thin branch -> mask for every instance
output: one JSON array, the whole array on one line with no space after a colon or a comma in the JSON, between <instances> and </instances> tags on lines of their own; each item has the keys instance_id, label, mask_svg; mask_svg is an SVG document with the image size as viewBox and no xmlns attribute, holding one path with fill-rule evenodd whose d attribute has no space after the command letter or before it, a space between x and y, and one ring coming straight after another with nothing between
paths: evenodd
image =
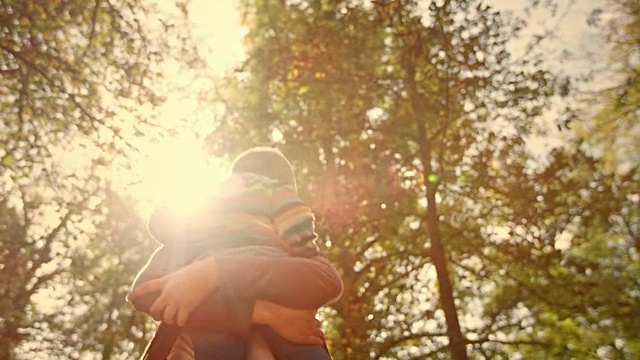
<instances>
[{"instance_id":1,"label":"thin branch","mask_svg":"<svg viewBox=\"0 0 640 360\"><path fill-rule=\"evenodd\" d=\"M104 119L99 119L89 112L79 101L77 95L66 90L63 85L58 84L39 66L23 56L20 52L13 51L0 45L4 49L14 55L18 59L24 63L30 68L36 71L53 87L57 89L62 93L66 94L77 109L90 120L89 123L93 128L97 130L97 123L107 129L111 130L114 135L114 137L124 142L131 149L136 152L141 151L137 148L121 135L120 135L118 131L113 131L109 126L104 123Z\"/></svg>"},{"instance_id":2,"label":"thin branch","mask_svg":"<svg viewBox=\"0 0 640 360\"><path fill-rule=\"evenodd\" d=\"M384 342L377 355L375 359L379 359L383 356L391 349L395 347L401 346L405 343L415 340L420 340L424 338L445 337L449 336L444 332L421 332L417 333L413 333L409 335L399 337L390 339ZM449 346L443 346L435 349L423 355L423 356L427 356L434 353L442 351Z\"/></svg>"},{"instance_id":3,"label":"thin branch","mask_svg":"<svg viewBox=\"0 0 640 360\"><path fill-rule=\"evenodd\" d=\"M406 273L398 273L397 275L387 282L379 281L375 283L377 285L368 287L363 293L361 297L366 298L374 298L375 295L384 289L395 285L408 278ZM430 263L430 259L427 257L416 264L415 269L421 268L427 264ZM390 264L384 256L383 258L376 259L379 263L383 263ZM407 273L411 273L412 271L408 269Z\"/></svg>"},{"instance_id":4,"label":"thin branch","mask_svg":"<svg viewBox=\"0 0 640 360\"><path fill-rule=\"evenodd\" d=\"M90 32L88 38L88 43L86 47L81 56L81 59L85 57L87 53L93 45L93 41L94 39L97 19L98 11L99 10L101 1L100 0L96 0L92 15L92 24Z\"/></svg>"},{"instance_id":5,"label":"thin branch","mask_svg":"<svg viewBox=\"0 0 640 360\"><path fill-rule=\"evenodd\" d=\"M39 257L33 261L33 265L29 271L32 277L38 269L45 263L49 262L51 259L51 253L49 248L59 232L65 227L70 217L75 214L70 210L65 214L62 218L58 224L44 239L44 244L41 248L43 252L40 257Z\"/></svg>"},{"instance_id":6,"label":"thin branch","mask_svg":"<svg viewBox=\"0 0 640 360\"><path fill-rule=\"evenodd\" d=\"M27 230L31 224L31 220L28 214L29 207L29 203L26 196L26 193L22 187L19 189L22 202L23 203L22 210L23 225L21 230L22 234L22 244L28 244L27 234Z\"/></svg>"},{"instance_id":7,"label":"thin branch","mask_svg":"<svg viewBox=\"0 0 640 360\"><path fill-rule=\"evenodd\" d=\"M524 60L526 56L530 55L533 51L544 40L551 37L552 35L556 34L560 26L566 22L564 20L569 13L573 5L574 1L568 1L566 7L563 12L558 18L554 25L550 28L544 31L543 35L536 35L531 43L527 44L526 50L524 51L522 56L517 59L516 58L516 62L520 62Z\"/></svg>"},{"instance_id":8,"label":"thin branch","mask_svg":"<svg viewBox=\"0 0 640 360\"><path fill-rule=\"evenodd\" d=\"M37 277L35 282L29 287L26 290L26 294L27 292L30 296L34 294L40 287L42 285L50 281L55 277L68 271L68 269L64 268L59 268L47 274L40 276Z\"/></svg>"},{"instance_id":9,"label":"thin branch","mask_svg":"<svg viewBox=\"0 0 640 360\"><path fill-rule=\"evenodd\" d=\"M98 192L98 187L88 194L78 202L70 205L68 210L56 226L56 227L52 229L46 237L38 239L40 240L44 240L44 245L40 248L43 250L43 254L37 259L33 261L33 265L30 271L32 277L35 273L35 271L47 262L51 261L52 257L50 247L57 236L67 224L72 216L79 214L84 204L93 196Z\"/></svg>"}]
</instances>

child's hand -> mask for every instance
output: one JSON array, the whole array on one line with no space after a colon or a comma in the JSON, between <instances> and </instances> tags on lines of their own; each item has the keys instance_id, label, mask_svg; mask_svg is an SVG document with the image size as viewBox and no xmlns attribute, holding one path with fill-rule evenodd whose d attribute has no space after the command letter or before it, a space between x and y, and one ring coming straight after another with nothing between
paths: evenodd
<instances>
[{"instance_id":1,"label":"child's hand","mask_svg":"<svg viewBox=\"0 0 640 360\"><path fill-rule=\"evenodd\" d=\"M148 294L159 292L160 294L149 310L152 317L156 320L171 324L175 323L180 326L184 325L189 315L217 286L217 277L215 269L215 258L211 258L193 263L169 275L143 283L134 289L128 296L129 300Z\"/></svg>"},{"instance_id":2,"label":"child's hand","mask_svg":"<svg viewBox=\"0 0 640 360\"><path fill-rule=\"evenodd\" d=\"M254 314L253 319L255 323L263 324L268 326L285 339L297 344L314 345L323 345L323 334L315 317L316 310L307 310L293 309L282 306L266 301L257 300L254 309Z\"/></svg>"}]
</instances>

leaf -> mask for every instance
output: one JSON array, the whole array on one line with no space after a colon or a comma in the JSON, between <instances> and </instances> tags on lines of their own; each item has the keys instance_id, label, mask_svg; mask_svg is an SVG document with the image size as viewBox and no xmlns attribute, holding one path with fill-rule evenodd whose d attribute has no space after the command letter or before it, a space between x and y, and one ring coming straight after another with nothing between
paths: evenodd
<instances>
[{"instance_id":1,"label":"leaf","mask_svg":"<svg viewBox=\"0 0 640 360\"><path fill-rule=\"evenodd\" d=\"M9 155L5 155L2 160L2 164L6 166L10 166L14 164L16 160L12 155L8 154Z\"/></svg>"}]
</instances>

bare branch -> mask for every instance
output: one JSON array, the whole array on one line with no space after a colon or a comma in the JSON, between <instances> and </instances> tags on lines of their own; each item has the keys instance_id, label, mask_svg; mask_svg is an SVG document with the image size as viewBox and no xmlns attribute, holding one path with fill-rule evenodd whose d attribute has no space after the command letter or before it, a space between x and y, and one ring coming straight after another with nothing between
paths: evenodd
<instances>
[{"instance_id":1,"label":"bare branch","mask_svg":"<svg viewBox=\"0 0 640 360\"><path fill-rule=\"evenodd\" d=\"M81 58L84 58L93 45L93 40L94 40L97 18L97 17L100 6L101 1L100 0L96 0L95 3L92 15L92 20L91 29L88 38L88 43L82 55L81 54Z\"/></svg>"},{"instance_id":2,"label":"bare branch","mask_svg":"<svg viewBox=\"0 0 640 360\"><path fill-rule=\"evenodd\" d=\"M422 332L418 332L398 337L392 337L387 339L382 345L377 352L376 360L381 358L381 357L385 356L388 351L395 347L401 346L406 343L411 341L420 340L426 338L447 337L446 332L430 332L424 331ZM438 352L442 351L448 347L444 346L433 351ZM429 354L434 353L430 352Z\"/></svg>"}]
</instances>

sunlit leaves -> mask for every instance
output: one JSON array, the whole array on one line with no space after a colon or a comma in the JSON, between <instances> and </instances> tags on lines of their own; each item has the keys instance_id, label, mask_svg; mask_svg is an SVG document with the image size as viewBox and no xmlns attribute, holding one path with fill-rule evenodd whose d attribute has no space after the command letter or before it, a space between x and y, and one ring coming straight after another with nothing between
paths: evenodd
<instances>
[{"instance_id":1,"label":"sunlit leaves","mask_svg":"<svg viewBox=\"0 0 640 360\"><path fill-rule=\"evenodd\" d=\"M601 28L607 44L611 46L608 58L608 63L601 75L605 81L597 88L598 92L587 96L584 100L592 104L588 109L594 111L594 104L598 104L598 113L593 117L589 113L587 119L581 119L573 127L581 139L601 152L608 171L623 170L636 166L640 161L639 157L640 131L638 124L640 124L640 62L637 57L640 49L640 5L634 0L613 0L605 2L608 6L595 9L592 15L592 24Z\"/></svg>"},{"instance_id":2,"label":"sunlit leaves","mask_svg":"<svg viewBox=\"0 0 640 360\"><path fill-rule=\"evenodd\" d=\"M124 109L134 101L138 104L156 104L160 99L152 81L160 76L158 66L160 59L173 53L163 35L152 31L151 14L162 15L142 0L110 2L98 0L89 3L69 1L4 1L0 7L0 20L2 31L0 37L0 70L2 77L0 84L0 113L4 126L0 132L0 156L6 168L25 168L44 161L49 155L51 145L59 144L77 134L94 135L101 131L107 131L117 138L123 125L115 117L116 112ZM101 146L114 146L113 141L102 141ZM189 57L193 54L185 53L180 56Z\"/></svg>"},{"instance_id":3,"label":"sunlit leaves","mask_svg":"<svg viewBox=\"0 0 640 360\"><path fill-rule=\"evenodd\" d=\"M195 49L187 46L189 31L182 11L160 9L152 2L133 0L111 1L67 1L9 0L0 2L0 204L1 228L0 247L0 275L3 300L0 315L0 359L39 357L38 351L45 351L52 357L71 358L83 356L77 343L85 341L83 351L94 353L110 346L109 352L124 344L133 352L133 342L141 340L144 320L121 308L125 307L123 295L139 259L126 259L128 268L119 266L118 258L124 254L98 250L108 234L96 230L106 218L105 206L99 206L109 182L104 176L105 168L117 162L122 166L125 150L133 150L129 139L148 123L149 110L163 99L157 83L162 77L159 66L163 60L170 59L195 65ZM85 311L90 302L78 295L83 288L78 279L93 273L95 278L83 281L100 281L95 274L98 270L110 277L103 287L92 287L95 303L90 311ZM103 333L113 339L89 339L99 327L117 319L132 321L119 330ZM145 232L139 227L131 230L131 236L141 238ZM72 327L82 313L84 326ZM129 328L138 328L138 334L131 338ZM61 337L62 331L72 329L73 334ZM50 317L56 312L61 318Z\"/></svg>"},{"instance_id":4,"label":"sunlit leaves","mask_svg":"<svg viewBox=\"0 0 640 360\"><path fill-rule=\"evenodd\" d=\"M236 78L227 78L221 95L227 110L217 130L230 138L211 147L220 153L234 153L246 146L269 143L280 146L296 165L303 195L314 207L326 253L341 270L347 288L326 326L335 358L444 358L448 356L447 325L432 260L437 257L449 259L450 269L442 273L454 280L452 304L456 306L468 348L476 358L572 356L577 358L633 355L637 345L628 335L637 330L626 317L637 302L637 261L638 205L637 172L607 174L600 161L576 144L554 150L543 161L531 155L527 137L546 123L540 120L556 96L565 97L572 88L571 80L557 76L547 68L547 54L537 46L544 37L534 37L523 56L514 57L508 46L527 24L523 20L500 12L479 1L433 1L420 6L418 2L245 1L243 7L249 32L246 41L250 57ZM531 6L556 11L555 2L536 3ZM433 256L437 237L445 245Z\"/></svg>"},{"instance_id":5,"label":"sunlit leaves","mask_svg":"<svg viewBox=\"0 0 640 360\"><path fill-rule=\"evenodd\" d=\"M272 133L277 129L278 141L274 141L296 164L303 194L311 202L317 215L327 254L341 269L347 287L343 298L334 306L340 318L332 322L341 336L331 341L336 357L347 358L360 354L396 358L446 352L445 321L442 311L438 311L438 293L429 251L432 247L428 231L434 224L426 219L426 189L437 189L438 217L449 252L472 273L485 259L465 263L464 257L477 251L485 240L480 231L492 221L480 222L509 203L494 203L495 193L490 182L503 179L508 164L513 176L523 170L517 163L527 156L522 151L524 143L515 134L526 134L552 93L555 77L542 70L533 71L510 57L504 45L521 24L480 3L458 1L432 4L425 13L419 13L417 3L368 4L318 1L285 3L256 1L243 3L249 32L246 39L249 56L240 81L230 81L221 95L228 111L218 129L230 138L230 145L219 144L218 152L273 141ZM451 275L461 280L458 301L471 307L478 293L465 290L473 287L474 276L457 271ZM523 155L503 161L500 156L511 153ZM437 315L422 324L419 319L429 313Z\"/></svg>"}]
</instances>

